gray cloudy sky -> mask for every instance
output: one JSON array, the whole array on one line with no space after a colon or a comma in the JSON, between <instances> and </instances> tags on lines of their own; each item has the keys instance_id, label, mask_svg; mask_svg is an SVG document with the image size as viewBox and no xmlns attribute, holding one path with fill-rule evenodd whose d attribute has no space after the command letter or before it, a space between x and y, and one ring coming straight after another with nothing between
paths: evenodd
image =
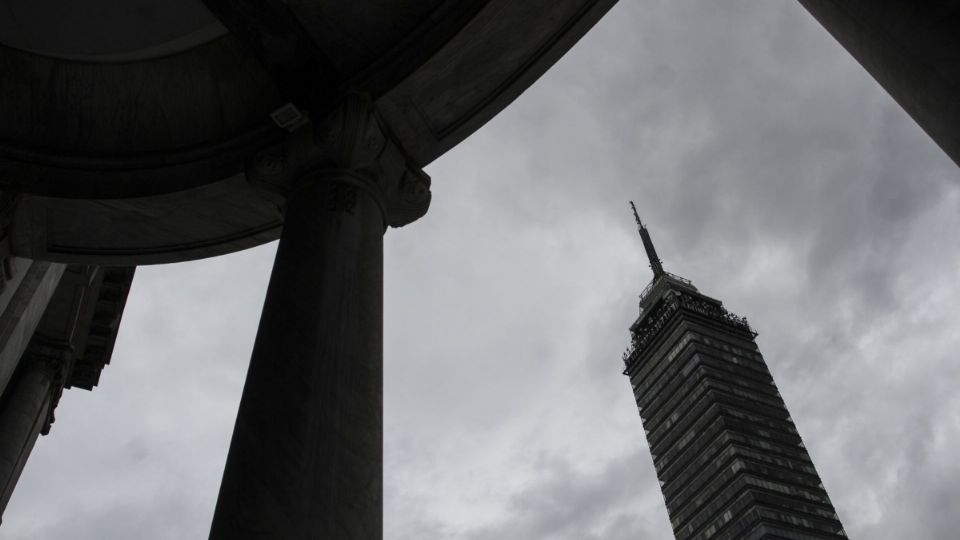
<instances>
[{"instance_id":1,"label":"gray cloudy sky","mask_svg":"<svg viewBox=\"0 0 960 540\"><path fill-rule=\"evenodd\" d=\"M394 540L669 539L670 529L640 422L620 360L637 307L636 297L650 276L626 201L634 198L667 266L751 321L771 370L851 538L880 540L956 538L960 504L960 362L960 286L960 172L864 71L795 1L624 0L550 72L494 121L427 169L434 179L434 205L424 220L387 234L385 265L385 538ZM217 259L138 269L113 359L95 392L67 391L50 436L40 439L4 517L4 539L173 539L206 537L275 246L270 245Z\"/></svg>"}]
</instances>

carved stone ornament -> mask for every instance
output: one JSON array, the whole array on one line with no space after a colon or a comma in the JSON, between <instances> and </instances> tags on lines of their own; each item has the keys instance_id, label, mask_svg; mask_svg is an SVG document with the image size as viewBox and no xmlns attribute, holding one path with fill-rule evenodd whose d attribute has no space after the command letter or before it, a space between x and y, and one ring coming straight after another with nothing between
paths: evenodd
<instances>
[{"instance_id":1,"label":"carved stone ornament","mask_svg":"<svg viewBox=\"0 0 960 540\"><path fill-rule=\"evenodd\" d=\"M247 165L247 176L252 182L270 190L286 194L303 182L327 181L354 187L331 189L328 201L328 210L350 212L355 191L361 190L373 197L383 210L385 225L400 227L418 219L426 213L431 200L430 179L406 154L376 110L375 104L364 94L349 94L337 109L324 118L313 119L310 124L291 133L283 144L266 149L251 158Z\"/></svg>"},{"instance_id":2,"label":"carved stone ornament","mask_svg":"<svg viewBox=\"0 0 960 540\"><path fill-rule=\"evenodd\" d=\"M50 405L40 433L44 436L48 434L52 424L56 421L54 412L62 395L63 389L72 367L72 352L61 347L42 344L34 342L29 345L24 355L24 361L29 362L29 368L41 372L50 379L49 396Z\"/></svg>"}]
</instances>

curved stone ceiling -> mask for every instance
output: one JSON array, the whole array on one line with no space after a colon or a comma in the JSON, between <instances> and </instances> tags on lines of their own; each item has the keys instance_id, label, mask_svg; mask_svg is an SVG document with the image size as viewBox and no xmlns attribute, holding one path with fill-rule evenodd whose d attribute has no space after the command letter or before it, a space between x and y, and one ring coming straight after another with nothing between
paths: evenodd
<instances>
[{"instance_id":1,"label":"curved stone ceiling","mask_svg":"<svg viewBox=\"0 0 960 540\"><path fill-rule=\"evenodd\" d=\"M87 62L128 62L152 59L184 51L210 41L227 33L226 29L200 0L4 0L0 5L0 43L23 51L54 58Z\"/></svg>"},{"instance_id":2,"label":"curved stone ceiling","mask_svg":"<svg viewBox=\"0 0 960 540\"><path fill-rule=\"evenodd\" d=\"M173 262L217 255L253 246L277 238L283 224L284 189L316 157L310 153L318 144L310 128L289 133L271 120L272 113L293 103L308 118L323 118L350 92L367 94L412 164L423 167L465 139L514 100L568 50L616 1L610 0L250 0L5 0L0 8L0 192L15 194L16 205L0 210L13 215L7 238L13 254L34 259L87 264L126 265Z\"/></svg>"}]
</instances>

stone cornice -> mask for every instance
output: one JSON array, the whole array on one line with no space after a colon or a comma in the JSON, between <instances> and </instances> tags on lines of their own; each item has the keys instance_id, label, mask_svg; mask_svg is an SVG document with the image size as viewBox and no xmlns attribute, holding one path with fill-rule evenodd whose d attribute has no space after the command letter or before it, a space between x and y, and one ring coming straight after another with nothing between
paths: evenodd
<instances>
[{"instance_id":1,"label":"stone cornice","mask_svg":"<svg viewBox=\"0 0 960 540\"><path fill-rule=\"evenodd\" d=\"M90 390L98 384L101 371L110 361L122 316L136 267L103 267L104 277L99 289L84 349L76 358L66 383L66 388L77 387Z\"/></svg>"},{"instance_id":2,"label":"stone cornice","mask_svg":"<svg viewBox=\"0 0 960 540\"><path fill-rule=\"evenodd\" d=\"M320 120L307 123L292 133L282 145L273 147L252 157L247 164L247 175L253 182L286 196L304 182L331 181L347 184L370 194L381 207L386 225L400 227L418 219L426 213L431 199L429 176L408 157L368 97L360 94L350 94L332 114ZM347 190L336 196L332 203L349 210L352 190Z\"/></svg>"}]
</instances>

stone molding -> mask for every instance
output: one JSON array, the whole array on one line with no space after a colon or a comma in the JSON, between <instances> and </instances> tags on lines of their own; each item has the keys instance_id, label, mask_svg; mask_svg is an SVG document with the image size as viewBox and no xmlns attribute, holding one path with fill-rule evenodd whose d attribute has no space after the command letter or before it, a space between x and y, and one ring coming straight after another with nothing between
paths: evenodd
<instances>
[{"instance_id":1,"label":"stone molding","mask_svg":"<svg viewBox=\"0 0 960 540\"><path fill-rule=\"evenodd\" d=\"M97 293L95 306L82 353L76 356L65 387L70 388L76 387L91 390L98 384L100 375L105 366L110 361L128 295L135 272L135 267L101 267L104 276Z\"/></svg>"},{"instance_id":2,"label":"stone molding","mask_svg":"<svg viewBox=\"0 0 960 540\"><path fill-rule=\"evenodd\" d=\"M40 435L48 435L55 420L54 412L60 400L68 375L72 368L74 354L72 348L66 347L56 344L50 344L44 343L35 337L25 352L22 360L25 364L24 368L41 372L50 380L47 415L41 428Z\"/></svg>"},{"instance_id":3,"label":"stone molding","mask_svg":"<svg viewBox=\"0 0 960 540\"><path fill-rule=\"evenodd\" d=\"M288 197L307 184L315 182L335 182L347 187L330 188L327 210L350 213L358 190L368 193L377 203L383 213L385 226L400 227L418 219L426 213L431 200L430 177L409 158L367 96L360 94L350 94L333 113L322 119L310 122L291 134L284 143L257 154L247 163L247 174L251 181Z\"/></svg>"}]
</instances>

